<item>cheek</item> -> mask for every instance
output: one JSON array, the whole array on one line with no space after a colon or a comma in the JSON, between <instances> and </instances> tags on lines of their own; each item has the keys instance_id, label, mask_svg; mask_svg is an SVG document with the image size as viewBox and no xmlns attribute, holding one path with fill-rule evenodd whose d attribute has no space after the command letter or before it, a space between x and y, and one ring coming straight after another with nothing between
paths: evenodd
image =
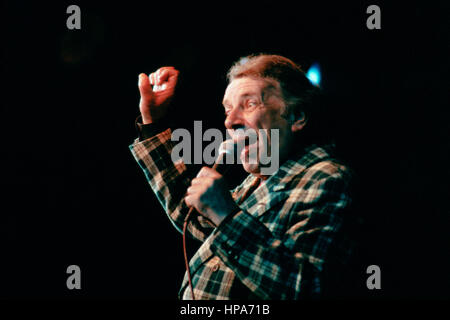
<instances>
[{"instance_id":1,"label":"cheek","mask_svg":"<svg viewBox=\"0 0 450 320\"><path fill-rule=\"evenodd\" d=\"M253 113L247 116L246 118L247 126L248 126L253 129L258 129L262 128L261 126L263 123L263 118L260 113L261 112L253 112Z\"/></svg>"},{"instance_id":2,"label":"cheek","mask_svg":"<svg viewBox=\"0 0 450 320\"><path fill-rule=\"evenodd\" d=\"M258 131L260 129L266 129L270 131L267 132L269 136L271 136L270 129L278 129L279 141L279 146L284 145L284 141L289 137L291 130L288 120L281 116L280 108L261 108L246 118L247 126ZM269 145L271 143L269 137Z\"/></svg>"},{"instance_id":3,"label":"cheek","mask_svg":"<svg viewBox=\"0 0 450 320\"><path fill-rule=\"evenodd\" d=\"M279 136L281 140L281 137L290 132L290 125L287 119L281 117L279 113L275 112L272 113L268 114L264 117L265 118L260 119L260 124L261 128L266 129L278 129L279 131Z\"/></svg>"},{"instance_id":4,"label":"cheek","mask_svg":"<svg viewBox=\"0 0 450 320\"><path fill-rule=\"evenodd\" d=\"M277 117L278 119L278 113L274 110L269 110L265 109L267 110L261 110L260 112L256 112L249 117L248 120L249 124L251 124L252 128L257 129L265 129L278 128Z\"/></svg>"}]
</instances>

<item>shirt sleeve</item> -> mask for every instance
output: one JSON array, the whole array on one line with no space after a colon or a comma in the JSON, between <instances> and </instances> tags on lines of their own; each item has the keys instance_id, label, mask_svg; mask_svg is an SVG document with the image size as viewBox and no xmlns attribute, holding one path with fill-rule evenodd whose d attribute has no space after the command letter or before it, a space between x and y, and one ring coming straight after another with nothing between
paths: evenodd
<instances>
[{"instance_id":1,"label":"shirt sleeve","mask_svg":"<svg viewBox=\"0 0 450 320\"><path fill-rule=\"evenodd\" d=\"M140 131L140 138L136 139L133 144L129 146L130 150L138 164L143 171L148 182L170 220L178 231L182 232L183 223L189 209L184 201L184 197L191 180L194 176L194 172L187 167L181 159L173 161L171 155L173 144L171 140L171 129L159 124L144 125L146 129ZM214 228L211 222L199 215L195 213L190 220L187 228L191 235L200 241L204 241Z\"/></svg>"},{"instance_id":2,"label":"shirt sleeve","mask_svg":"<svg viewBox=\"0 0 450 320\"><path fill-rule=\"evenodd\" d=\"M164 119L159 121L147 124L143 124L142 122L142 118L140 115L136 118L135 123L135 127L138 133L138 137L139 141L142 141L150 138L162 132L171 127L171 123L169 121L165 120Z\"/></svg>"},{"instance_id":3,"label":"shirt sleeve","mask_svg":"<svg viewBox=\"0 0 450 320\"><path fill-rule=\"evenodd\" d=\"M347 190L347 181L339 174L312 181L308 189L291 195L297 199L289 199L295 203L289 213L291 221L283 237L275 237L265 225L257 218L242 210L225 223L220 224L211 236L215 238L211 245L212 250L219 256L226 265L232 269L244 285L262 299L299 299L307 286L309 290L320 292L321 288L310 289L315 286L321 286L320 281L312 283L319 278L324 266L333 259L345 260L351 251L351 246L346 246L338 237L342 236L341 228L344 220L344 210L348 205L350 201ZM333 247L337 241L339 246Z\"/></svg>"}]
</instances>

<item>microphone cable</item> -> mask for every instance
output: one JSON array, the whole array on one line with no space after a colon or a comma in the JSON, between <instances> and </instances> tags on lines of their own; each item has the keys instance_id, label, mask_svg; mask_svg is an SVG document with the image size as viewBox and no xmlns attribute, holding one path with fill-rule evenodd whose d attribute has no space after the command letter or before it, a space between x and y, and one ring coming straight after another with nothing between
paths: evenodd
<instances>
[{"instance_id":1,"label":"microphone cable","mask_svg":"<svg viewBox=\"0 0 450 320\"><path fill-rule=\"evenodd\" d=\"M186 234L188 222L192 213L194 209L194 207L190 207L189 211L188 212L184 221L183 228L183 249L185 264L189 285L191 291L192 299L195 300L195 297L192 284L191 276L187 254L186 243Z\"/></svg>"}]
</instances>

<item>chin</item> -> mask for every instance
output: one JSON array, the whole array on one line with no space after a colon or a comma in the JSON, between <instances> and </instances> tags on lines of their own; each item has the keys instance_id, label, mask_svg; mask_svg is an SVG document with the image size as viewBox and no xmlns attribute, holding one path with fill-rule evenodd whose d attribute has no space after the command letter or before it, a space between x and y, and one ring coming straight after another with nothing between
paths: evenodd
<instances>
[{"instance_id":1,"label":"chin","mask_svg":"<svg viewBox=\"0 0 450 320\"><path fill-rule=\"evenodd\" d=\"M252 146L243 150L242 151L240 157L241 162L244 170L250 174L259 175L260 171L259 156L258 152L258 148L254 146ZM250 161L251 156L253 160L258 159L255 161Z\"/></svg>"},{"instance_id":2,"label":"chin","mask_svg":"<svg viewBox=\"0 0 450 320\"><path fill-rule=\"evenodd\" d=\"M256 174L256 175L260 173L260 169L258 164L250 164L246 162L244 162L243 164L242 162L243 169L247 172L251 174Z\"/></svg>"}]
</instances>

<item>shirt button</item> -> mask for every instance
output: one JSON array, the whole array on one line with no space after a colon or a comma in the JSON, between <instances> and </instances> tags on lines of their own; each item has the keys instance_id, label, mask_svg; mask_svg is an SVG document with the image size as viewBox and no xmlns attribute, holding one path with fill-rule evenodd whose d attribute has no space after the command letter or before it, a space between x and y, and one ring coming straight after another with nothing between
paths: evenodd
<instances>
[{"instance_id":1,"label":"shirt button","mask_svg":"<svg viewBox=\"0 0 450 320\"><path fill-rule=\"evenodd\" d=\"M218 263L214 265L212 269L212 272L214 272L218 271L220 266L219 267L219 263Z\"/></svg>"},{"instance_id":2,"label":"shirt button","mask_svg":"<svg viewBox=\"0 0 450 320\"><path fill-rule=\"evenodd\" d=\"M236 260L240 259L239 258L239 256L238 255L234 255L233 259Z\"/></svg>"},{"instance_id":3,"label":"shirt button","mask_svg":"<svg viewBox=\"0 0 450 320\"><path fill-rule=\"evenodd\" d=\"M232 256L231 255L235 252L234 251L230 249L230 250L227 251L228 255Z\"/></svg>"}]
</instances>

